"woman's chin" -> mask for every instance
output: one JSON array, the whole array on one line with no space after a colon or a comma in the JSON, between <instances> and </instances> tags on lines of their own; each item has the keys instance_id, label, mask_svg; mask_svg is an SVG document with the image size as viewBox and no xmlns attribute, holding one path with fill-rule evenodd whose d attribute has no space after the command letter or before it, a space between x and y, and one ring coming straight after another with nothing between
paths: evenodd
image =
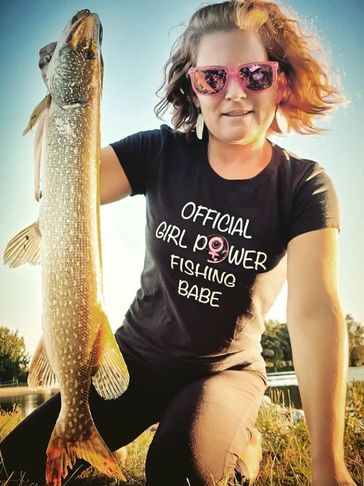
<instances>
[{"instance_id":1,"label":"woman's chin","mask_svg":"<svg viewBox=\"0 0 364 486\"><path fill-rule=\"evenodd\" d=\"M212 134L209 130L209 135L218 140L222 142L228 143L232 143L247 144L253 142L255 138L252 134L245 130L240 127L235 127L228 130L217 130Z\"/></svg>"}]
</instances>

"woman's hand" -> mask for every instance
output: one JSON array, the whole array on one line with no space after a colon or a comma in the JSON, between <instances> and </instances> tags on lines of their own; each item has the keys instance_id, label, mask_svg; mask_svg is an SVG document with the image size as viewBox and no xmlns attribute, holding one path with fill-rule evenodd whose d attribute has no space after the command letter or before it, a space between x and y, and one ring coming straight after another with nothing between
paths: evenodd
<instances>
[{"instance_id":1,"label":"woman's hand","mask_svg":"<svg viewBox=\"0 0 364 486\"><path fill-rule=\"evenodd\" d=\"M311 486L357 486L344 464L334 465L336 466L325 464L313 464L313 475L312 482Z\"/></svg>"},{"instance_id":2,"label":"woman's hand","mask_svg":"<svg viewBox=\"0 0 364 486\"><path fill-rule=\"evenodd\" d=\"M39 54L39 58L38 65L41 71L41 75L43 79L43 80L46 84L46 74L49 62L52 56L57 44L57 42L51 42L46 45L40 49Z\"/></svg>"}]
</instances>

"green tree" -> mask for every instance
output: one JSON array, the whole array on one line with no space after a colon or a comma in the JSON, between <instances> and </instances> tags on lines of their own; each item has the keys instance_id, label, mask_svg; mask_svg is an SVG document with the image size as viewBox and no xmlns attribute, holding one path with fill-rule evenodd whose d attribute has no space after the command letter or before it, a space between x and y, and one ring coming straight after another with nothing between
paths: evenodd
<instances>
[{"instance_id":1,"label":"green tree","mask_svg":"<svg viewBox=\"0 0 364 486\"><path fill-rule=\"evenodd\" d=\"M13 380L19 380L23 381L25 379L27 368L30 358L26 350L24 338L18 335L18 330L13 332L5 326L0 326L0 382L5 382Z\"/></svg>"},{"instance_id":2,"label":"green tree","mask_svg":"<svg viewBox=\"0 0 364 486\"><path fill-rule=\"evenodd\" d=\"M287 364L292 363L292 351L290 338L287 325L286 323L281 323L277 325L277 335L279 338L283 355L283 359L286 363Z\"/></svg>"},{"instance_id":3,"label":"green tree","mask_svg":"<svg viewBox=\"0 0 364 486\"><path fill-rule=\"evenodd\" d=\"M275 372L282 363L284 356L280 333L280 323L275 320L269 320L265 322L265 331L262 336L261 344L263 349L262 355L265 360L273 363L274 368Z\"/></svg>"},{"instance_id":4,"label":"green tree","mask_svg":"<svg viewBox=\"0 0 364 486\"><path fill-rule=\"evenodd\" d=\"M359 366L364 365L364 345L361 345L354 347L351 355L352 362L352 366Z\"/></svg>"},{"instance_id":5,"label":"green tree","mask_svg":"<svg viewBox=\"0 0 364 486\"><path fill-rule=\"evenodd\" d=\"M351 314L347 314L345 317L348 332L349 348L349 366L358 366L362 362L364 362L363 352L364 340L364 326L359 322L355 320Z\"/></svg>"}]
</instances>

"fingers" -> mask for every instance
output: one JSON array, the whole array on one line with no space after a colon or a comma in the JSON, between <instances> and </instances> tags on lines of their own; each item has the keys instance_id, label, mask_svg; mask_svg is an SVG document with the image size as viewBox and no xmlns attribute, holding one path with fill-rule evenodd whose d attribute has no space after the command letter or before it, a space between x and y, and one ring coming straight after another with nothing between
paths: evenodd
<instances>
[{"instance_id":1,"label":"fingers","mask_svg":"<svg viewBox=\"0 0 364 486\"><path fill-rule=\"evenodd\" d=\"M48 65L57 44L58 43L54 41L54 42L49 43L41 48L39 52L39 58L38 65L41 71L41 75L43 79L44 82L46 82L46 74Z\"/></svg>"}]
</instances>

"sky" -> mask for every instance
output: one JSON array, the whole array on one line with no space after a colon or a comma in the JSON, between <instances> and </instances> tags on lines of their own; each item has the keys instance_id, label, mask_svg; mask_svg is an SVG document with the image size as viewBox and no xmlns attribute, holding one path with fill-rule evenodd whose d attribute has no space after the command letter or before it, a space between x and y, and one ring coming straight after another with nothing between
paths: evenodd
<instances>
[{"instance_id":1,"label":"sky","mask_svg":"<svg viewBox=\"0 0 364 486\"><path fill-rule=\"evenodd\" d=\"M160 121L152 111L159 99L155 94L162 82L164 68L171 46L197 8L209 3L195 0L104 0L65 0L61 2L12 0L0 0L2 11L0 18L1 60L0 76L1 136L0 151L1 168L0 213L0 253L4 252L7 243L14 235L37 219L39 207L33 196L33 133L22 138L22 132L34 107L44 96L46 91L37 66L39 48L58 38L67 22L78 10L87 8L98 13L103 25L103 57L105 65L101 120L102 146L138 131L157 128L163 123L171 124L168 113ZM349 106L333 112L325 124L329 131L323 135L311 136L293 135L271 138L275 142L302 157L318 161L324 167L334 183L339 198L341 221L339 264L339 293L343 311L364 324L363 276L364 272L363 190L364 176L364 141L363 132L364 110L364 70L362 40L362 25L364 18L364 3L360 0L283 0L282 4L294 10L307 26L313 26L326 49L330 52L333 65L341 77L344 93L352 102ZM104 293L106 309L113 330L120 326L139 286L144 256L145 196L134 196L101 207L101 223ZM0 325L6 326L24 336L28 351L32 353L41 335L41 290L40 267L28 265L11 269L0 263ZM267 317L285 323L286 284Z\"/></svg>"}]
</instances>

